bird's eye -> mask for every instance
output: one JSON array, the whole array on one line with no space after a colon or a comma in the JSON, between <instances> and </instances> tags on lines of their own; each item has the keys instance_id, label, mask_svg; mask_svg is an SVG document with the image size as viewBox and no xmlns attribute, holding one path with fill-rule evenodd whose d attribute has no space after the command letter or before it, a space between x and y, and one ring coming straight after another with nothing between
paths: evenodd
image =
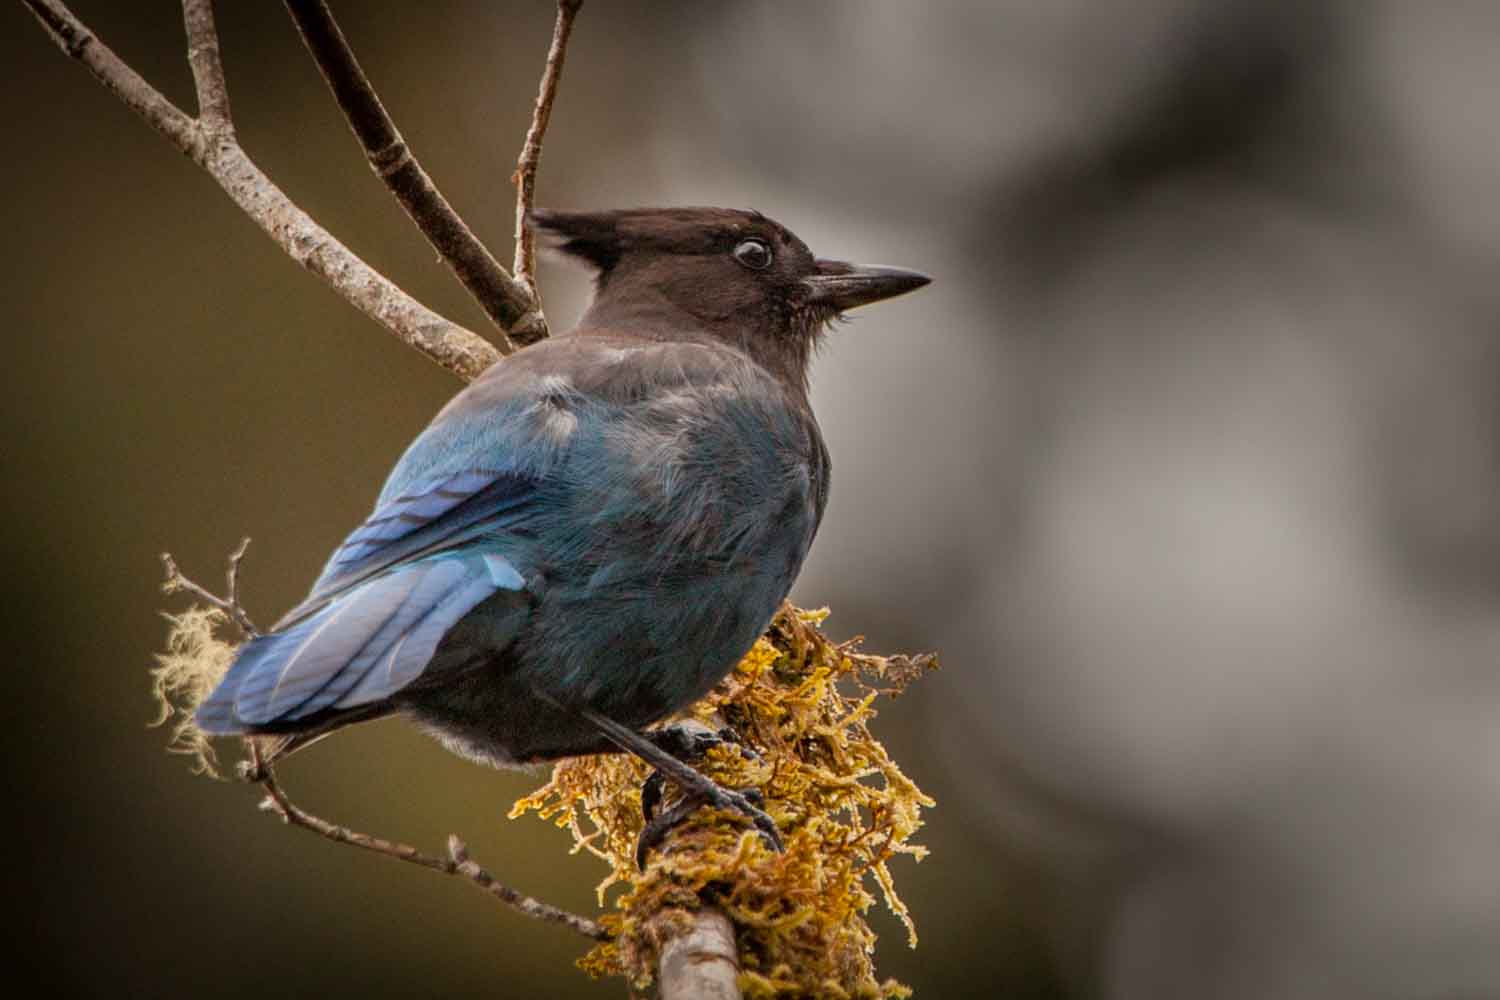
<instances>
[{"instance_id":1,"label":"bird's eye","mask_svg":"<svg viewBox=\"0 0 1500 1000\"><path fill-rule=\"evenodd\" d=\"M757 239L745 239L734 248L733 255L741 264L753 270L763 270L770 266L772 259L772 253L769 247L764 241Z\"/></svg>"}]
</instances>

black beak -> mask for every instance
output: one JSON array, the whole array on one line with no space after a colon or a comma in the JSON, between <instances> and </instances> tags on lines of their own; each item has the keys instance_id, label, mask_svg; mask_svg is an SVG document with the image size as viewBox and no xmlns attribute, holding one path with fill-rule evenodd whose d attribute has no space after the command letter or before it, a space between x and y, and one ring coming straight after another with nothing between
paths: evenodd
<instances>
[{"instance_id":1,"label":"black beak","mask_svg":"<svg viewBox=\"0 0 1500 1000\"><path fill-rule=\"evenodd\" d=\"M863 267L845 262L819 259L816 263L818 273L802 280L808 290L810 303L842 311L907 293L930 283L931 278L918 272L889 267Z\"/></svg>"}]
</instances>

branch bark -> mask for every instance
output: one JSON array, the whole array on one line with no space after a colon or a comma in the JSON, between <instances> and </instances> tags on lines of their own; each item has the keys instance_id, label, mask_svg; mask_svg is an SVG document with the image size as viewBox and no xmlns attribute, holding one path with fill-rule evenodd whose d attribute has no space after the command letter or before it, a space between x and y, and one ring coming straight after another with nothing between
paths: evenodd
<instances>
[{"instance_id":1,"label":"branch bark","mask_svg":"<svg viewBox=\"0 0 1500 1000\"><path fill-rule=\"evenodd\" d=\"M496 881L492 875L468 857L466 844L454 834L448 838L449 858L427 855L413 846L362 833L330 822L310 813L293 803L279 783L272 767L261 760L258 746L253 738L247 738L251 759L247 777L260 783L268 795L260 807L278 816L286 823L308 830L336 843L359 848L449 875L462 876L512 909L530 918L560 925L594 941L606 940L609 934L595 922L529 896Z\"/></svg>"},{"instance_id":2,"label":"branch bark","mask_svg":"<svg viewBox=\"0 0 1500 1000\"><path fill-rule=\"evenodd\" d=\"M234 136L219 58L211 5L207 0L184 0L184 15L195 52L190 53L204 118L194 119L175 106L100 41L60 0L22 0L63 52L81 63L105 87L192 160L205 170L241 209L294 260L324 280L345 299L415 349L463 379L473 379L502 356L483 338L427 308L362 260L291 201L249 158Z\"/></svg>"},{"instance_id":3,"label":"branch bark","mask_svg":"<svg viewBox=\"0 0 1500 1000\"><path fill-rule=\"evenodd\" d=\"M670 938L663 946L659 962L659 1000L742 1000L738 984L739 964L734 926L724 912L714 907L705 907L694 914L689 929Z\"/></svg>"},{"instance_id":4,"label":"branch bark","mask_svg":"<svg viewBox=\"0 0 1500 1000\"><path fill-rule=\"evenodd\" d=\"M457 214L416 159L376 93L323 0L286 0L286 7L363 150L370 165L464 287L468 290L500 330L500 351L505 354L513 353L512 339L524 345L547 337L547 328L532 287L517 280L504 269Z\"/></svg>"},{"instance_id":5,"label":"branch bark","mask_svg":"<svg viewBox=\"0 0 1500 1000\"><path fill-rule=\"evenodd\" d=\"M206 132L234 134L230 106L211 0L183 0L184 21L188 44L188 59L194 77L200 124Z\"/></svg>"}]
</instances>

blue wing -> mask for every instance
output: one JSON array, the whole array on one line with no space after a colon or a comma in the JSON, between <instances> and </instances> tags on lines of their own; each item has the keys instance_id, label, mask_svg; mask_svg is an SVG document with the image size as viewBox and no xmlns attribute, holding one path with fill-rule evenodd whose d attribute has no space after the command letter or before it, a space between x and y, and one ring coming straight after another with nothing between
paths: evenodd
<instances>
[{"instance_id":1,"label":"blue wing","mask_svg":"<svg viewBox=\"0 0 1500 1000\"><path fill-rule=\"evenodd\" d=\"M257 637L244 647L221 684L197 711L197 724L209 733L228 733L305 719L324 710L355 708L388 699L422 673L445 633L479 603L500 589L520 590L525 582L502 556L460 548L406 563L340 595L312 615L286 630Z\"/></svg>"},{"instance_id":2,"label":"blue wing","mask_svg":"<svg viewBox=\"0 0 1500 1000\"><path fill-rule=\"evenodd\" d=\"M482 405L451 406L412 444L392 474L374 512L332 555L307 599L280 620L275 630L244 645L222 682L197 710L196 721L206 732L224 734L295 722L325 711L356 708L389 698L421 674L445 633L478 604L499 590L524 590L525 578L494 544L535 500L538 469L527 422L504 419L525 410L526 392L511 391L510 406L495 407L493 387Z\"/></svg>"},{"instance_id":3,"label":"blue wing","mask_svg":"<svg viewBox=\"0 0 1500 1000\"><path fill-rule=\"evenodd\" d=\"M505 472L467 470L448 477L423 481L382 502L364 524L350 535L332 555L307 598L278 622L275 629L282 630L314 614L342 593L399 564L416 560L430 553L458 547L479 536L502 528L510 517L523 511L536 490L531 477Z\"/></svg>"}]
</instances>

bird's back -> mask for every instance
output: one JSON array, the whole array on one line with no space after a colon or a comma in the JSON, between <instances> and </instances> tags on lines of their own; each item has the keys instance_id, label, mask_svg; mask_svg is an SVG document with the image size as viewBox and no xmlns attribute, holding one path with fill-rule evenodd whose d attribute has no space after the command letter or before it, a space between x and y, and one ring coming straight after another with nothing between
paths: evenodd
<instances>
[{"instance_id":1,"label":"bird's back","mask_svg":"<svg viewBox=\"0 0 1500 1000\"><path fill-rule=\"evenodd\" d=\"M535 500L504 531L484 540L526 579L525 623L498 631L504 648L484 652L484 637L497 634L486 619L517 615L509 598L478 607L440 650L408 705L461 748L482 756L501 743L510 759L555 756L596 734L534 703L590 708L632 726L645 725L694 701L725 674L765 628L795 579L821 519L827 493L828 459L816 424L802 396L729 347L710 343L656 341L609 331L589 331L554 339L517 355L455 399L397 466L385 494L397 493L410 481L431 477L439 443L485 433L474 424L497 424L497 447L509 455L518 433L536 452L524 465L537 474ZM483 683L454 685L454 673L478 670Z\"/></svg>"}]
</instances>

